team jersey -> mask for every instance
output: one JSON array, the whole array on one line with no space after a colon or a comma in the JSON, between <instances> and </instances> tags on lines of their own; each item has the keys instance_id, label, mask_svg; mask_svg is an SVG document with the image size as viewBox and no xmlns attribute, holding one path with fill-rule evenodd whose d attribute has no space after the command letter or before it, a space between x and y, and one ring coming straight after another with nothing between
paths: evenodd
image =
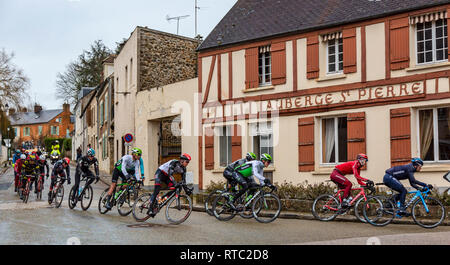
<instances>
[{"instance_id":1,"label":"team jersey","mask_svg":"<svg viewBox=\"0 0 450 265\"><path fill-rule=\"evenodd\" d=\"M22 165L22 170L21 172L25 174L34 174L36 172L40 172L40 168L38 162L35 161L25 160Z\"/></svg>"},{"instance_id":2,"label":"team jersey","mask_svg":"<svg viewBox=\"0 0 450 265\"><path fill-rule=\"evenodd\" d=\"M94 165L95 172L98 177L99 173L98 161L94 156L91 161L88 157L89 156L82 156L78 161L77 165L83 172L88 170L91 165Z\"/></svg>"},{"instance_id":3,"label":"team jersey","mask_svg":"<svg viewBox=\"0 0 450 265\"><path fill-rule=\"evenodd\" d=\"M239 166L243 165L246 161L247 162L246 158L244 158L233 162L226 167L226 170L233 171Z\"/></svg>"},{"instance_id":4,"label":"team jersey","mask_svg":"<svg viewBox=\"0 0 450 265\"><path fill-rule=\"evenodd\" d=\"M408 179L412 187L417 188L415 189L420 189L419 185L423 187L424 187L428 186L426 184L416 180L414 177L414 173L416 170L413 165L412 163L410 164L398 166L395 166L387 170L386 171L386 175L387 174L398 180L401 180Z\"/></svg>"},{"instance_id":5,"label":"team jersey","mask_svg":"<svg viewBox=\"0 0 450 265\"><path fill-rule=\"evenodd\" d=\"M118 170L122 172L124 176L131 177L135 175L138 182L141 178L140 167L140 160L134 160L132 155L124 155L115 165L115 166Z\"/></svg>"},{"instance_id":6,"label":"team jersey","mask_svg":"<svg viewBox=\"0 0 450 265\"><path fill-rule=\"evenodd\" d=\"M339 170L343 175L352 174L354 175L357 180L359 184L363 185L362 181L367 181L367 179L361 177L360 174L361 165L360 164L356 159L355 161L351 161L341 164L337 165L335 168Z\"/></svg>"},{"instance_id":7,"label":"team jersey","mask_svg":"<svg viewBox=\"0 0 450 265\"><path fill-rule=\"evenodd\" d=\"M171 176L175 173L179 173L182 175L182 179L184 182L186 173L186 168L183 166L181 164L179 160L174 159L167 162L160 166L159 169L160 170L167 176Z\"/></svg>"},{"instance_id":8,"label":"team jersey","mask_svg":"<svg viewBox=\"0 0 450 265\"><path fill-rule=\"evenodd\" d=\"M63 160L58 160L54 165L51 176L52 176L52 178L57 175L66 175L66 176L70 181L70 166L67 166L65 169L63 165Z\"/></svg>"},{"instance_id":9,"label":"team jersey","mask_svg":"<svg viewBox=\"0 0 450 265\"><path fill-rule=\"evenodd\" d=\"M259 181L261 185L264 183L265 178L263 175L264 165L262 161L256 160L252 160L254 161L249 161L235 168L235 171L242 175L242 176L246 178L250 178L253 174Z\"/></svg>"}]
</instances>

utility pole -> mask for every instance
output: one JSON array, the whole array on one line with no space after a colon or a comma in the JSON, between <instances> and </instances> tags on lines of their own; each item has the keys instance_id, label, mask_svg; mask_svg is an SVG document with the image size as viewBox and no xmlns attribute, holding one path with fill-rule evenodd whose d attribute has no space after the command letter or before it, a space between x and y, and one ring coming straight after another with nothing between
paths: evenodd
<instances>
[{"instance_id":1,"label":"utility pole","mask_svg":"<svg viewBox=\"0 0 450 265\"><path fill-rule=\"evenodd\" d=\"M167 21L171 22L169 21L172 20L177 20L177 35L179 35L179 23L180 19L183 19L189 17L189 15L180 16L174 17L169 17L169 15L166 16Z\"/></svg>"}]
</instances>

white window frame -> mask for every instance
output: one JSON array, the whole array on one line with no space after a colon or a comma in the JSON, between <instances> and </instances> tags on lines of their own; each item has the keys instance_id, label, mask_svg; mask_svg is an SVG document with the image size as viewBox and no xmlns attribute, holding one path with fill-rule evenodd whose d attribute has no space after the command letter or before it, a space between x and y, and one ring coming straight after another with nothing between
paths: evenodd
<instances>
[{"instance_id":1,"label":"white window frame","mask_svg":"<svg viewBox=\"0 0 450 265\"><path fill-rule=\"evenodd\" d=\"M342 116L326 117L321 117L320 120L320 130L319 128L320 136L320 164L323 166L331 166L336 165L340 163L343 163L345 161L339 161L339 143L338 124L338 119L341 118L345 118L348 116L343 115ZM334 124L335 152L335 161L337 161L332 163L326 162L324 162L323 155L323 143L323 121L326 119L334 119ZM348 142L348 136L347 138L347 144Z\"/></svg>"},{"instance_id":2,"label":"white window frame","mask_svg":"<svg viewBox=\"0 0 450 265\"><path fill-rule=\"evenodd\" d=\"M438 124L438 116L437 109L442 108L450 108L450 106L439 106L437 107L433 107L421 108L417 109L417 117L416 119L417 129L416 133L417 137L417 141L418 157L420 157L421 153L420 131L420 116L419 112L421 111L428 110L433 110L433 147L435 151L434 152L434 160L432 161L427 160L423 160L425 164L442 163L449 163L450 161L450 160L439 160L439 145Z\"/></svg>"},{"instance_id":3,"label":"white window frame","mask_svg":"<svg viewBox=\"0 0 450 265\"><path fill-rule=\"evenodd\" d=\"M251 138L252 147L252 151L258 156L262 155L261 146L261 141L260 139L259 150L255 150L256 146L255 144L254 137L259 136L259 138L264 135L266 135L264 136L270 135L271 142L271 146L267 147L272 149L272 154L270 154L273 159L274 148L273 140L274 136L273 129L273 125L271 121L260 121L253 123L249 123L249 127L250 131L249 135ZM262 125L265 127L266 131L262 131L260 127ZM272 165L274 164L274 160L272 160L271 166Z\"/></svg>"},{"instance_id":4,"label":"white window frame","mask_svg":"<svg viewBox=\"0 0 450 265\"><path fill-rule=\"evenodd\" d=\"M414 29L415 35L415 48L416 64L419 65L426 65L447 62L449 58L441 60L436 60L437 51L436 48L436 21L431 21L432 25L432 36L431 41L432 39L432 54L433 60L429 62L425 62L426 58L425 53L424 54L424 61L423 63L419 63L418 41L417 34L418 29L417 25L421 23L419 23L415 25L415 31ZM448 49L449 43L447 43L447 55L448 53ZM444 23L446 23L447 19L443 19ZM424 42L424 50L425 48L425 40ZM425 28L425 22L423 22L424 26ZM445 42L445 37L444 39L444 44ZM447 27L449 26L447 23ZM445 55L445 51L444 49L444 53ZM446 32L445 29L444 32Z\"/></svg>"},{"instance_id":5,"label":"white window frame","mask_svg":"<svg viewBox=\"0 0 450 265\"><path fill-rule=\"evenodd\" d=\"M339 69L339 64L341 61L339 61L339 53L340 55L339 48L339 42L342 41L343 43L343 39L341 38L337 38L333 40L328 40L326 46L326 58L327 65L326 67L327 71L327 75L342 74L343 72L343 57L342 59L342 69ZM335 55L334 53L335 61L334 63L335 67L335 71L330 72L329 65L330 65L329 58L330 54L329 53L330 42L332 41L336 42L333 44L335 47ZM342 49L342 54L344 57L343 51ZM342 42L342 46L343 48L343 44Z\"/></svg>"},{"instance_id":6,"label":"white window frame","mask_svg":"<svg viewBox=\"0 0 450 265\"><path fill-rule=\"evenodd\" d=\"M24 127L23 131L23 135L26 136L30 136L31 132L31 128L29 127Z\"/></svg>"},{"instance_id":7,"label":"white window frame","mask_svg":"<svg viewBox=\"0 0 450 265\"><path fill-rule=\"evenodd\" d=\"M272 59L271 52L269 51L264 53L258 52L258 76L261 80L261 82L259 82L259 86L268 86L272 85ZM270 63L269 66L270 72L268 73L266 73L266 67L267 65L265 63L267 55L268 54L269 55L269 59ZM269 75L270 79L270 81L268 82L266 82L266 75ZM259 73L259 69L261 69L261 74ZM261 60L260 58L261 56Z\"/></svg>"}]
</instances>

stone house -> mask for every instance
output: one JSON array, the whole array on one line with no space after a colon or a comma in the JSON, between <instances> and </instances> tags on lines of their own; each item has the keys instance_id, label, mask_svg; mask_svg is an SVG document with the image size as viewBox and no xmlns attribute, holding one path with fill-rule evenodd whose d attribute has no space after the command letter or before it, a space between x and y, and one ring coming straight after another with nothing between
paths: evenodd
<instances>
[{"instance_id":1,"label":"stone house","mask_svg":"<svg viewBox=\"0 0 450 265\"><path fill-rule=\"evenodd\" d=\"M91 93L94 93L94 87L83 87L80 91L78 95L78 100L74 108L74 112L75 120L73 137L72 142L72 160L76 160L76 150L80 147L84 155L87 150L87 140L86 131L87 125L86 116L81 115L84 108L86 107L87 103L92 95Z\"/></svg>"}]
</instances>

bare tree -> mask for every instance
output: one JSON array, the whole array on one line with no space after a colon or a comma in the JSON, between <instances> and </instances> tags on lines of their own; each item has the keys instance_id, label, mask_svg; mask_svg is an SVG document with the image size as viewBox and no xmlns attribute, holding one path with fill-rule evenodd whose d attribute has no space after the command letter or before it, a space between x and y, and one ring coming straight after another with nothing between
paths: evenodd
<instances>
[{"instance_id":1,"label":"bare tree","mask_svg":"<svg viewBox=\"0 0 450 265\"><path fill-rule=\"evenodd\" d=\"M24 74L22 69L16 68L18 67L11 62L14 57L14 53L8 54L3 48L0 52L0 101L3 105L7 104L12 107L14 106L18 106L24 102L29 96L25 93L29 86L29 79Z\"/></svg>"}]
</instances>

